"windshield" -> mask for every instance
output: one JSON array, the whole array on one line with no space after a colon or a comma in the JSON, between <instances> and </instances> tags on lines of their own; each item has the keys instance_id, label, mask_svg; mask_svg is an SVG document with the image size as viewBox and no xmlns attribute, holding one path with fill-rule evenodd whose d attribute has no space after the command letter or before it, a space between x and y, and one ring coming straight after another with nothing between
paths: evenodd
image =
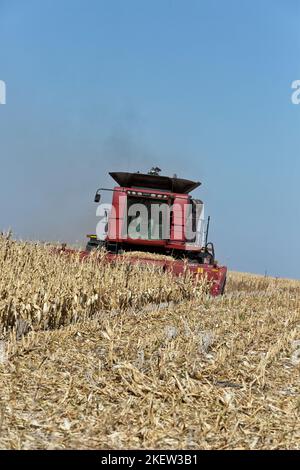
<instances>
[{"instance_id":1,"label":"windshield","mask_svg":"<svg viewBox=\"0 0 300 470\"><path fill-rule=\"evenodd\" d=\"M132 197L129 196L127 200L127 233L130 238L149 240L160 240L169 239L170 235L170 212L168 203L156 199Z\"/></svg>"}]
</instances>

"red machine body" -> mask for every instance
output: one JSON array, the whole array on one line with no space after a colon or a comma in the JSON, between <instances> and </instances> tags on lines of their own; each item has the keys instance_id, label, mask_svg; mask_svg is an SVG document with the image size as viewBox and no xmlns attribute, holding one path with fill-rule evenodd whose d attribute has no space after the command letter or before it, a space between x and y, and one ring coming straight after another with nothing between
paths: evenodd
<instances>
[{"instance_id":1,"label":"red machine body","mask_svg":"<svg viewBox=\"0 0 300 470\"><path fill-rule=\"evenodd\" d=\"M143 189L141 197L153 202L154 200L153 196L155 193L155 201L163 202L174 207L172 214L172 219L170 222L170 233L168 238L151 239L139 238L131 238L128 233L124 234L123 229L124 222L127 216L126 212L128 208L128 197L136 197L132 195L132 188L115 187L113 191L112 205L114 209L114 216L110 215L107 234L106 241L124 244L137 245L147 247L160 247L160 251L166 252L173 250L179 250L198 249L192 246L189 246L184 236L184 221L182 215L185 211L185 207L190 201L191 196L175 193L166 193L154 192L149 189ZM168 196L165 200L158 198L159 196Z\"/></svg>"},{"instance_id":2,"label":"red machine body","mask_svg":"<svg viewBox=\"0 0 300 470\"><path fill-rule=\"evenodd\" d=\"M224 292L227 270L226 266L219 266L215 260L214 248L212 243L207 242L208 226L206 231L205 242L203 236L197 232L203 206L202 201L193 198L189 193L202 183L175 177L159 176L159 168L153 168L148 174L119 172L110 174L119 185L107 191L112 191L112 200L111 209L107 217L106 230L104 236L90 235L86 252L81 253L84 258L90 250L104 247L108 252L106 256L108 261L114 261L118 259L124 259L132 264L150 264L155 265L177 276L182 275L187 269L198 278L205 276L212 282L211 295L218 295ZM174 259L156 259L147 253L161 254L170 256ZM134 257L134 253L129 257L122 256L127 251L142 252L146 254ZM95 202L100 202L102 188L96 192ZM135 229L132 233L131 226Z\"/></svg>"}]
</instances>

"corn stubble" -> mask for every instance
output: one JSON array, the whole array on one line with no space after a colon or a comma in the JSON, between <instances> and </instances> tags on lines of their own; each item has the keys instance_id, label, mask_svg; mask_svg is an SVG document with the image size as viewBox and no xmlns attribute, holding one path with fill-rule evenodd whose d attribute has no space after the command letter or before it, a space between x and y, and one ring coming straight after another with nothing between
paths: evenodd
<instances>
[{"instance_id":1,"label":"corn stubble","mask_svg":"<svg viewBox=\"0 0 300 470\"><path fill-rule=\"evenodd\" d=\"M131 266L125 261L112 265L105 263L103 253L95 254L82 263L77 257L53 254L49 247L15 241L0 236L0 448L13 449L116 448L201 449L277 449L300 448L300 381L300 282L230 272L226 293L223 297L210 298L205 282L195 285L189 277L175 278L154 268Z\"/></svg>"}]
</instances>

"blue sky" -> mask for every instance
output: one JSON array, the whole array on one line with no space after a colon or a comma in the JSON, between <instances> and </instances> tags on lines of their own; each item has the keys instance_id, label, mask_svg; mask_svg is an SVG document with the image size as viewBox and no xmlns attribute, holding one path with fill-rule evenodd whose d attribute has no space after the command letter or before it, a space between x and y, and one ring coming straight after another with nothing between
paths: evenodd
<instances>
[{"instance_id":1,"label":"blue sky","mask_svg":"<svg viewBox=\"0 0 300 470\"><path fill-rule=\"evenodd\" d=\"M7 84L7 104L0 107L0 228L12 228L19 238L49 240L84 241L85 234L95 230L96 221L93 197L96 188L102 185L112 186L107 173L112 170L147 170L154 165L160 166L165 174L174 174L202 181L202 187L194 194L205 201L207 214L212 216L211 233L219 261L236 270L300 278L299 232L300 172L299 143L300 107L291 103L291 82L300 78L300 3L296 0L197 0L182 1L176 0L106 0L0 0L0 78Z\"/></svg>"}]
</instances>

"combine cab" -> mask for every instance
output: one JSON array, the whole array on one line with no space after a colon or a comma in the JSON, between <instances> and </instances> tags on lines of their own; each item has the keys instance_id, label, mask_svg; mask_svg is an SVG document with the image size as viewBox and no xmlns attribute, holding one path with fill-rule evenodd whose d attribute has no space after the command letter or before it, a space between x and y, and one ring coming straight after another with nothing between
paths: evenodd
<instances>
[{"instance_id":1,"label":"combine cab","mask_svg":"<svg viewBox=\"0 0 300 470\"><path fill-rule=\"evenodd\" d=\"M216 263L213 243L208 243L209 218L206 228L204 225L204 207L202 201L193 198L189 193L202 183L174 177L160 176L160 168L152 168L148 174L121 172L109 173L118 185L112 189L101 188L96 191L95 202L100 204L102 191L112 191L112 202L110 206L99 204L98 214L101 218L97 228L97 235L88 235L87 252L104 247L107 251L107 257L110 262L123 255L129 255L127 260L131 263L151 264L160 266L163 270L171 272L175 275L180 275L187 269L196 276L205 276L212 282L211 295L223 294L226 281L227 268Z\"/></svg>"}]
</instances>

